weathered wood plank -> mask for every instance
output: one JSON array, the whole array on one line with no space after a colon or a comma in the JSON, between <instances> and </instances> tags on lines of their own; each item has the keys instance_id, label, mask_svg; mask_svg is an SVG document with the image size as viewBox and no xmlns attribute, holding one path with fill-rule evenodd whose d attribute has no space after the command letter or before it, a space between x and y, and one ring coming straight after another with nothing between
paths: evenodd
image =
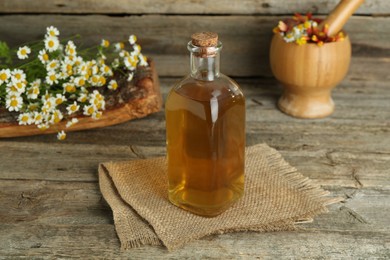
<instances>
[{"instance_id":1,"label":"weathered wood plank","mask_svg":"<svg viewBox=\"0 0 390 260\"><path fill-rule=\"evenodd\" d=\"M175 14L285 14L299 12L305 13L309 11L316 13L326 14L340 1L336 0L327 1L323 0L318 1L312 0L297 1L291 0L282 1L274 0L245 0L234 2L227 0L206 0L202 1L180 0L172 0L168 1L160 0L145 0L141 2L134 0L80 0L76 1L56 0L52 1L36 0L27 2L23 0L3 0L0 5L1 12L6 13L96 13L119 14L162 14L166 13ZM386 14L390 13L390 5L388 1L374 0L370 0L365 3L358 9L356 13L361 14Z\"/></svg>"},{"instance_id":2,"label":"weathered wood plank","mask_svg":"<svg viewBox=\"0 0 390 260\"><path fill-rule=\"evenodd\" d=\"M390 94L387 82L367 82L363 84L359 81L345 81L333 91L337 108L335 114L328 118L319 120L302 120L289 117L280 112L275 105L280 90L272 80L242 80L238 80L242 86L247 98L247 145L265 142L281 151L289 163L295 166L304 174L320 184L328 186L336 185L347 187L374 187L389 187L390 161L390 141L389 137L390 113L387 108ZM99 162L161 156L165 155L165 126L164 113L160 112L147 118L97 130L70 133L65 143L58 142L53 135L4 139L0 144L0 150L8 152L0 154L0 166L1 178L6 179L18 178L23 179L77 181L96 181L96 170ZM165 96L170 87L178 79L162 79L162 91Z\"/></svg>"},{"instance_id":3,"label":"weathered wood plank","mask_svg":"<svg viewBox=\"0 0 390 260\"><path fill-rule=\"evenodd\" d=\"M72 181L78 181L97 182L96 172L98 164L105 161L129 160L139 158L147 158L165 155L165 147L141 146L122 146L118 145L104 146L85 144L43 144L17 143L12 142L0 144L1 150L8 151L1 158L2 164L0 168L1 175L0 179L54 180L67 182ZM322 186L364 187L390 188L390 181L388 177L390 173L390 153L380 153L357 151L348 151L347 147L340 151L304 145L300 147L294 143L290 146L286 145L280 151L288 162L294 166L303 174ZM17 153L17 160L13 159Z\"/></svg>"},{"instance_id":4,"label":"weathered wood plank","mask_svg":"<svg viewBox=\"0 0 390 260\"><path fill-rule=\"evenodd\" d=\"M170 16L149 15L143 16L116 17L97 15L44 15L40 16L32 15L6 15L0 17L0 40L4 40L15 46L24 42L41 39L45 31L45 26L52 25L59 27L62 36L70 36L77 33L81 35L86 45L99 44L102 37L113 41L126 40L129 34L133 33L137 35L145 53L155 59L158 73L162 76L183 76L189 72L189 56L186 46L190 36L194 32L204 30L210 30L218 32L224 45L221 61L222 72L234 76L257 76L272 77L268 60L268 51L273 28L282 17L278 16L185 16L178 15ZM353 54L356 58L350 69L349 77L357 78L386 79L390 77L386 70L390 62L388 54L390 50L388 42L390 35L384 32L390 31L390 17L353 17L347 24L346 29L350 34L353 45ZM372 64L377 64L374 69L370 68Z\"/></svg>"},{"instance_id":5,"label":"weathered wood plank","mask_svg":"<svg viewBox=\"0 0 390 260\"><path fill-rule=\"evenodd\" d=\"M112 221L112 213L102 200L96 183L74 182L69 183L40 181L9 180L0 182L1 197L0 221L0 255L6 257L88 257L119 257L142 258L154 256L173 259L196 256L201 258L214 257L220 258L253 257L266 257L277 258L296 255L298 247L300 257L319 257L326 253L330 257L354 256L358 257L373 256L386 258L389 254L390 235L389 237L390 221L389 190L336 188L332 190L333 196L345 196L347 201L331 206L328 214L321 215L312 223L299 225L306 230L300 232L250 233L240 233L209 237L194 242L183 249L170 253L160 247L144 247L124 252L119 251L119 242L116 236Z\"/></svg>"},{"instance_id":6,"label":"weathered wood plank","mask_svg":"<svg viewBox=\"0 0 390 260\"><path fill-rule=\"evenodd\" d=\"M44 181L22 180L5 180L0 183L0 200L1 204L0 213L1 224L10 224L28 223L36 225L46 224L61 225L73 224L80 225L113 224L111 211L108 205L104 202L97 183L74 181ZM390 213L390 188L348 188L335 186L329 187L334 197L338 196L346 199L342 203L331 205L329 213L321 215L318 220L312 223L301 224L301 227L306 229L348 231L390 231L390 218L385 217Z\"/></svg>"},{"instance_id":7,"label":"weathered wood plank","mask_svg":"<svg viewBox=\"0 0 390 260\"><path fill-rule=\"evenodd\" d=\"M380 259L388 259L390 255L389 233L372 231L362 232L351 231L341 232L322 232L314 231L259 233L247 233L227 234L195 241L183 248L173 252L167 252L165 248L148 246L125 251L119 251L119 243L115 233L114 226L105 224L97 225L20 225L0 225L4 235L0 243L0 255L6 258L37 258L41 259L64 258L77 258L88 259L92 258L115 259L220 259L290 259L294 258L321 259L325 256L330 259L350 258L355 259L369 259L374 257Z\"/></svg>"}]
</instances>

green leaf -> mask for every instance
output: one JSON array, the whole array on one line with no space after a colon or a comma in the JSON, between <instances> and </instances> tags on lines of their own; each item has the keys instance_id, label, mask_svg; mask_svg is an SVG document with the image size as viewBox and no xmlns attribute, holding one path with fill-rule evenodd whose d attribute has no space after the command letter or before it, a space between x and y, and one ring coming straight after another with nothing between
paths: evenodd
<instances>
[{"instance_id":1,"label":"green leaf","mask_svg":"<svg viewBox=\"0 0 390 260\"><path fill-rule=\"evenodd\" d=\"M0 58L1 64L0 62L0 67L7 67L11 65L12 65L12 58L10 49L7 44L6 42L0 41Z\"/></svg>"}]
</instances>

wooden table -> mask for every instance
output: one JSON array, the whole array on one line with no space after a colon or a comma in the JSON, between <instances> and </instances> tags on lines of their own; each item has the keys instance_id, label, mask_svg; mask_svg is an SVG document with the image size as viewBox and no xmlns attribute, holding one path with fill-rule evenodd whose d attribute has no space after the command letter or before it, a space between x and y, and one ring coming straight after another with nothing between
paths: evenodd
<instances>
[{"instance_id":1,"label":"wooden table","mask_svg":"<svg viewBox=\"0 0 390 260\"><path fill-rule=\"evenodd\" d=\"M102 129L70 133L66 141L60 142L52 135L4 139L0 139L0 258L55 258L158 259L162 258L179 259L251 259L256 258L349 259L390 259L390 60L389 56L390 6L389 1L368 1L346 25L353 44L353 59L347 78L332 92L337 108L332 116L319 120L301 120L292 118L280 112L275 104L282 91L271 75L267 59L272 28L285 14L310 10L324 14L328 12L337 1L260 1L246 0L234 5L229 0L203 1L170 1L172 5L166 5L163 0L149 1L143 5L133 0L26 1L18 0L3 0L0 4L0 40L5 40L14 46L28 40L35 40L42 37L45 27L52 24L58 27L63 35L81 34L88 43L99 43L102 37L112 40L119 40L131 33L137 34L144 52L156 60L164 97L172 84L188 71L188 54L185 47L191 33L206 29L218 32L224 44L222 56L222 71L237 78L247 98L247 145L266 143L280 151L288 162L335 196L345 197L345 201L329 207L330 212L317 217L313 223L301 224L303 230L295 232L251 233L228 234L204 238L174 252L157 247L144 247L122 252L114 228L111 210L104 201L98 187L97 168L99 162L146 158L165 155L165 123L163 111L141 119Z\"/></svg>"},{"instance_id":2,"label":"wooden table","mask_svg":"<svg viewBox=\"0 0 390 260\"><path fill-rule=\"evenodd\" d=\"M386 82L365 83L346 80L333 92L337 107L336 112L329 118L318 120L299 120L283 115L274 105L281 91L273 80L239 80L247 99L247 133L248 145L265 142L280 151L288 162L336 196L345 197L345 202L330 206L330 213L319 216L313 223L301 225L305 230L294 232L256 233L239 233L209 237L192 243L180 250L170 253L159 247L144 247L121 253L114 227L111 210L103 200L98 188L97 169L98 163L111 160L125 160L165 155L165 128L164 113L160 112L146 118L102 129L69 133L66 142L58 142L53 135L7 139L0 142L0 205L0 256L73 257L88 258L92 257L145 259L150 258L218 258L225 259L245 257L276 258L367 258L371 257L390 258L390 137L389 128L390 90ZM165 94L176 79L162 78L162 89Z\"/></svg>"}]
</instances>

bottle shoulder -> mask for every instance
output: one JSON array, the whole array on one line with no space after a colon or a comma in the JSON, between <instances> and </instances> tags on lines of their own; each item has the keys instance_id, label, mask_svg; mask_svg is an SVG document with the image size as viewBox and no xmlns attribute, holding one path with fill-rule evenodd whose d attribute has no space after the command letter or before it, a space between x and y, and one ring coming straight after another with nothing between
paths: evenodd
<instances>
[{"instance_id":1,"label":"bottle shoulder","mask_svg":"<svg viewBox=\"0 0 390 260\"><path fill-rule=\"evenodd\" d=\"M245 99L242 91L238 84L232 79L224 74L220 74L218 78L213 81L204 81L195 79L190 76L185 77L174 86L171 90L171 92L173 91L180 95L193 99L201 100L205 101L214 98L222 99L223 98L241 99Z\"/></svg>"}]
</instances>

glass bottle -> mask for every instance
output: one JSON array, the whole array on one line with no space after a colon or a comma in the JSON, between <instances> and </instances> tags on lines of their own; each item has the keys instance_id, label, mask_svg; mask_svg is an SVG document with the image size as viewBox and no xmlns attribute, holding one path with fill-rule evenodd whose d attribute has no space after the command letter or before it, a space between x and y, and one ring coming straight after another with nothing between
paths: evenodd
<instances>
[{"instance_id":1,"label":"glass bottle","mask_svg":"<svg viewBox=\"0 0 390 260\"><path fill-rule=\"evenodd\" d=\"M228 77L219 72L220 64L220 52L223 46L218 40L218 34L206 32L193 34L188 46L191 56L191 74L184 78L172 88L167 98L165 107L166 115L167 150L169 190L169 200L175 205L199 215L211 217L221 214L243 195L244 189L245 137L245 98L238 84Z\"/></svg>"}]
</instances>

